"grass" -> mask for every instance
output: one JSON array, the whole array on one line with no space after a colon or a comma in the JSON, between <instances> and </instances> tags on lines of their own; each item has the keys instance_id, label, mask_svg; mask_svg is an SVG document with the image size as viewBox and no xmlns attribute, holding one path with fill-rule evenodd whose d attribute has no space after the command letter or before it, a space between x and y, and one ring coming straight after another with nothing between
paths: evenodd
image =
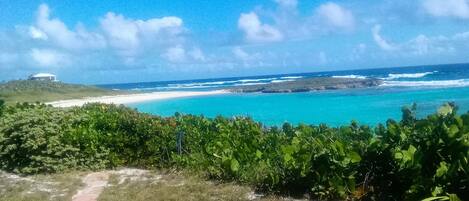
<instances>
[{"instance_id":1,"label":"grass","mask_svg":"<svg viewBox=\"0 0 469 201\"><path fill-rule=\"evenodd\" d=\"M82 172L73 172L57 174L43 175L38 175L23 177L3 172L0 172L0 200L5 201L39 201L43 200L58 201L66 201L71 200L71 198L81 186L81 176L86 174Z\"/></svg>"},{"instance_id":2,"label":"grass","mask_svg":"<svg viewBox=\"0 0 469 201\"><path fill-rule=\"evenodd\" d=\"M110 171L112 172L107 186L97 200L101 201L201 201L211 200L236 201L284 201L293 200L300 201L302 200L269 195L256 194L251 187L232 183L220 183L213 181L209 181L199 176L189 173L165 171L145 171L145 174L135 175ZM85 176L90 172L73 172L22 177L12 174L0 171L0 200L3 201L69 201L84 185L81 180Z\"/></svg>"},{"instance_id":3,"label":"grass","mask_svg":"<svg viewBox=\"0 0 469 201\"><path fill-rule=\"evenodd\" d=\"M5 100L6 104L14 104L18 102L47 102L59 100L80 98L89 97L112 95L124 94L129 92L121 91L116 91L99 88L98 87L63 83L62 82L40 81L20 80L12 81L5 83L0 84L0 99Z\"/></svg>"},{"instance_id":4,"label":"grass","mask_svg":"<svg viewBox=\"0 0 469 201\"><path fill-rule=\"evenodd\" d=\"M235 201L246 201L250 200L267 201L294 200L292 199L275 196L263 196L259 194L255 194L253 189L248 186L239 185L234 183L219 183L205 180L201 177L192 175L188 173L173 173L169 172L161 173L156 173L157 177L134 181L127 180L119 185L119 181L123 181L117 176L113 174L110 178L110 187L106 188L99 198L99 201L126 201L130 200L137 201L199 201L212 200Z\"/></svg>"}]
</instances>

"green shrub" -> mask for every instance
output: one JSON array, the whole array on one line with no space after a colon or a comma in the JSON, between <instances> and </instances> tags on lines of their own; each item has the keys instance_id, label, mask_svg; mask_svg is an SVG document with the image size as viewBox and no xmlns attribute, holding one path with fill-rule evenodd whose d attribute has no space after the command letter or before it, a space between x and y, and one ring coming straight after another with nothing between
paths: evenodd
<instances>
[{"instance_id":1,"label":"green shrub","mask_svg":"<svg viewBox=\"0 0 469 201\"><path fill-rule=\"evenodd\" d=\"M224 181L234 181L252 185L263 191L303 195L308 192L313 199L382 200L454 199L469 200L469 113L458 115L454 104L447 104L440 108L437 113L418 120L415 115L416 106L403 108L403 117L401 121L388 120L386 125L378 125L373 128L355 123L335 128L324 125L298 125L284 124L281 128L265 126L248 118L242 117L228 118L218 117L211 119L199 116L177 114L167 118L140 113L135 110L122 106L94 104L68 109L60 109L38 104L19 104L3 108L3 116L0 120L0 169L27 174L45 172L55 172L70 169L95 169L131 166L146 168L176 168L187 169L203 173L209 178Z\"/></svg>"},{"instance_id":2,"label":"green shrub","mask_svg":"<svg viewBox=\"0 0 469 201\"><path fill-rule=\"evenodd\" d=\"M5 108L5 104L4 100L0 99L0 118L2 116L4 108Z\"/></svg>"},{"instance_id":3,"label":"green shrub","mask_svg":"<svg viewBox=\"0 0 469 201\"><path fill-rule=\"evenodd\" d=\"M62 139L64 132L63 124L62 122L66 113L63 111L41 105L19 105L6 113L0 122L0 165L2 169L19 173L57 172L78 165L75 156L80 150L71 145L63 144Z\"/></svg>"},{"instance_id":4,"label":"green shrub","mask_svg":"<svg viewBox=\"0 0 469 201\"><path fill-rule=\"evenodd\" d=\"M102 148L93 153L89 153L88 149L95 147L91 140L93 131L87 132L77 132L73 125L78 117L65 110L54 108L40 104L17 104L16 106L8 107L5 111L4 117L0 121L0 167L5 170L12 171L17 173L28 174L46 172L57 172L69 169L97 169L106 167L107 161L103 156L107 155L106 149ZM89 140L88 146L82 146L73 139L79 138L83 137Z\"/></svg>"}]
</instances>

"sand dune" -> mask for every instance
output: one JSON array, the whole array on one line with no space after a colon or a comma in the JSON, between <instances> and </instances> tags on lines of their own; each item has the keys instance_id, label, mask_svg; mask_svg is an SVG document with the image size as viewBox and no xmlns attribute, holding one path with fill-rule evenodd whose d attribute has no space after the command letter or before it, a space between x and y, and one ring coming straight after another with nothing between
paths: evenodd
<instances>
[{"instance_id":1,"label":"sand dune","mask_svg":"<svg viewBox=\"0 0 469 201\"><path fill-rule=\"evenodd\" d=\"M66 107L81 106L87 103L95 103L118 104L126 104L158 100L176 98L186 97L201 96L214 95L228 93L230 93L224 90L217 90L213 91L182 91L160 92L156 92L136 94L122 95L112 96L92 97L80 99L76 99L64 100L45 103L51 105L55 107Z\"/></svg>"}]
</instances>

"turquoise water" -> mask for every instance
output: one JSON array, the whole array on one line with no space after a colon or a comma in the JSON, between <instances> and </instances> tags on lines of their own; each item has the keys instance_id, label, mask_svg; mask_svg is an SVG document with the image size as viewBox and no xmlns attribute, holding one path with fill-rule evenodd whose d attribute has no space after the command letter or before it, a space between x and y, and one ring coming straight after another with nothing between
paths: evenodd
<instances>
[{"instance_id":1,"label":"turquoise water","mask_svg":"<svg viewBox=\"0 0 469 201\"><path fill-rule=\"evenodd\" d=\"M285 122L296 124L300 123L315 124L324 123L335 126L350 123L353 119L365 124L374 125L385 122L389 118L399 120L401 116L401 107L416 102L418 106L418 116L422 117L435 112L438 106L448 101L455 101L460 108L459 112L465 112L469 110L469 87L455 88L426 89L420 88L407 89L391 88L380 88L361 90L353 90L282 94L234 94L184 98L157 101L128 105L136 108L140 111L165 116L170 116L177 112L213 117L220 115L227 117L238 116L248 116L267 125L280 125Z\"/></svg>"}]
</instances>

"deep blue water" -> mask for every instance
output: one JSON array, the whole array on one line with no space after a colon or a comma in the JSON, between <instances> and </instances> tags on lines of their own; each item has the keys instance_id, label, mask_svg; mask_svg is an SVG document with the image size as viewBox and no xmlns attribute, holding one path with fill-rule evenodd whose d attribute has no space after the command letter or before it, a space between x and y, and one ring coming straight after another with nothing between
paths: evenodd
<instances>
[{"instance_id":1,"label":"deep blue water","mask_svg":"<svg viewBox=\"0 0 469 201\"><path fill-rule=\"evenodd\" d=\"M108 85L104 87L115 89L125 89L151 91L182 90L211 90L229 86L254 84L274 82L282 82L307 77L371 77L383 79L384 85L375 88L286 94L234 94L164 100L129 105L143 112L166 116L172 115L176 112L204 115L210 117L221 115L228 117L242 115L251 117L268 125L279 125L285 122L314 124L323 123L334 125L348 124L353 120L372 125L383 123L389 118L400 119L402 106L417 103L418 107L418 115L422 117L436 111L439 105L449 101L457 102L461 112L469 111L469 64L450 65L424 66L400 68L376 69L279 75L181 81Z\"/></svg>"},{"instance_id":2,"label":"deep blue water","mask_svg":"<svg viewBox=\"0 0 469 201\"><path fill-rule=\"evenodd\" d=\"M102 87L113 89L133 90L142 91L156 91L179 90L211 90L224 87L264 83L288 81L300 78L319 77L330 77L334 76L343 77L370 77L384 79L387 86L403 86L412 87L419 86L440 87L469 86L469 64L452 64L448 65L421 66L413 67L388 68L374 69L370 69L339 71L323 72L292 74L271 75L259 76L223 78L208 79L173 81L151 82L116 84L100 85ZM415 83L416 80L420 82Z\"/></svg>"}]
</instances>

